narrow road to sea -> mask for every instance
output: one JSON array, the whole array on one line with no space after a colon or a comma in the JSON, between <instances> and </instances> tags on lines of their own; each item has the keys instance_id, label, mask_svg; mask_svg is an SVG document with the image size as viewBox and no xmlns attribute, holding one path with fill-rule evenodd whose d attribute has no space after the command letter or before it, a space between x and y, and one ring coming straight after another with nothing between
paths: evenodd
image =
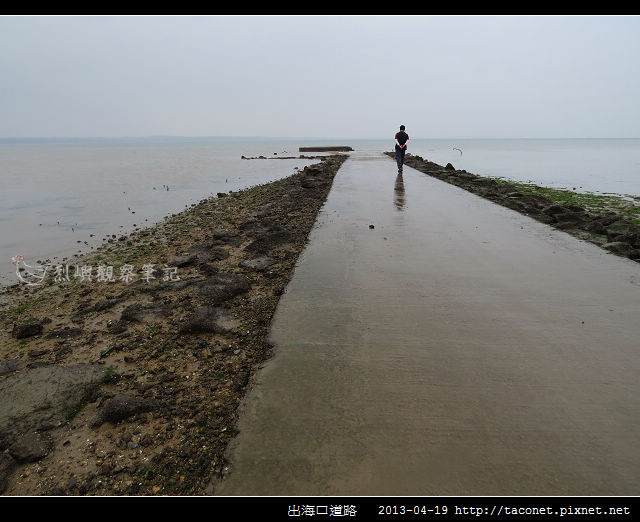
<instances>
[{"instance_id":1,"label":"narrow road to sea","mask_svg":"<svg viewBox=\"0 0 640 522\"><path fill-rule=\"evenodd\" d=\"M274 319L271 339L276 349L247 400L236 439L230 449L230 474L214 488L217 495L639 495L640 485L640 265L407 167L399 179L394 162L387 157L355 152L342 166Z\"/></svg>"}]
</instances>

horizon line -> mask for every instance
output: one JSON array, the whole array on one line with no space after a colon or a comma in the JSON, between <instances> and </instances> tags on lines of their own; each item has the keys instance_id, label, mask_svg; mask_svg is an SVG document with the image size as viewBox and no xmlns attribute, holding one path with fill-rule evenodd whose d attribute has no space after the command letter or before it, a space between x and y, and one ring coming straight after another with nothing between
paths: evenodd
<instances>
[{"instance_id":1,"label":"horizon line","mask_svg":"<svg viewBox=\"0 0 640 522\"><path fill-rule=\"evenodd\" d=\"M189 139L197 140L216 139L260 140L356 140L360 141L371 140L386 140L391 138L383 137L324 137L302 136L267 136L205 135L200 136L178 135L141 135L139 136L88 136L84 137L76 136L35 136L31 137L19 136L8 136L0 137L0 141L54 141L71 140L75 141L104 140L136 140ZM640 137L628 136L606 137L568 137L548 136L544 137L538 136L505 137L495 136L486 137L466 136L455 136L451 137L434 137L414 138L414 140L509 140L578 139L640 139Z\"/></svg>"}]
</instances>

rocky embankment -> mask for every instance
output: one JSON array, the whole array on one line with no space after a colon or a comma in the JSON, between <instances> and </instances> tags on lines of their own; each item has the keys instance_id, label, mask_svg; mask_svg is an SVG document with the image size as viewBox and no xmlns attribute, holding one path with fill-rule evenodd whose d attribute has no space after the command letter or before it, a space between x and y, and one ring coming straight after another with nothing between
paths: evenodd
<instances>
[{"instance_id":1,"label":"rocky embankment","mask_svg":"<svg viewBox=\"0 0 640 522\"><path fill-rule=\"evenodd\" d=\"M318 156L320 155L309 156L302 154L298 156L285 156L279 155L274 151L273 156L267 157L262 155L249 157L242 155L241 159L245 160L266 159L316 159L323 160L330 156ZM286 151L282 153L286 153Z\"/></svg>"},{"instance_id":2,"label":"rocky embankment","mask_svg":"<svg viewBox=\"0 0 640 522\"><path fill-rule=\"evenodd\" d=\"M3 290L0 324L0 489L5 495L105 495L202 494L207 484L225 468L224 451L234 435L239 405L258 368L272 353L266 335L279 298L286 286L335 175L346 156L332 156L283 180L204 200L154 226L114 240L73 263L77 266L93 267L93 271L53 273L41 286L14 285Z\"/></svg>"},{"instance_id":3,"label":"rocky embankment","mask_svg":"<svg viewBox=\"0 0 640 522\"><path fill-rule=\"evenodd\" d=\"M523 184L514 183L481 176L456 169L450 164L444 167L416 155L406 154L405 164L424 173L483 197L587 241L597 244L609 252L640 262L640 225L621 210L620 198L597 197L583 198L587 203L582 205L573 203L566 197L567 191L560 191ZM632 203L628 203L627 207L635 212L639 208ZM394 157L394 152L386 152L389 156Z\"/></svg>"}]
</instances>

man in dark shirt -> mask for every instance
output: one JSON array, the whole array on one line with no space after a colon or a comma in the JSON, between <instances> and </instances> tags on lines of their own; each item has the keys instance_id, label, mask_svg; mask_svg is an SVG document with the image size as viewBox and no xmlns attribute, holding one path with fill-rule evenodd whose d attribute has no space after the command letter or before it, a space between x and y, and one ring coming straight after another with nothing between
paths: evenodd
<instances>
[{"instance_id":1,"label":"man in dark shirt","mask_svg":"<svg viewBox=\"0 0 640 522\"><path fill-rule=\"evenodd\" d=\"M406 144L409 139L408 135L405 131L405 126L401 124L400 130L395 136L395 153L398 169L398 173L402 173L405 153L406 151Z\"/></svg>"}]
</instances>

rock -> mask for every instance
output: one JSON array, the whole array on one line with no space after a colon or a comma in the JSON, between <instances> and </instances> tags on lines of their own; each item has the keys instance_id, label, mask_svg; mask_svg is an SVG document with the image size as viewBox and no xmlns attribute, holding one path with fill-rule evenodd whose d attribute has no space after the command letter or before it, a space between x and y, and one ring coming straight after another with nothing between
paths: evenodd
<instances>
[{"instance_id":1,"label":"rock","mask_svg":"<svg viewBox=\"0 0 640 522\"><path fill-rule=\"evenodd\" d=\"M34 319L29 320L19 324L18 323L14 324L12 332L12 336L18 339L30 337L37 335L41 333L43 329L43 327L41 323Z\"/></svg>"},{"instance_id":2,"label":"rock","mask_svg":"<svg viewBox=\"0 0 640 522\"><path fill-rule=\"evenodd\" d=\"M0 494L4 492L8 484L8 480L13 469L17 464L15 460L9 454L5 453L0 453Z\"/></svg>"},{"instance_id":3,"label":"rock","mask_svg":"<svg viewBox=\"0 0 640 522\"><path fill-rule=\"evenodd\" d=\"M20 359L8 359L0 361L0 376L6 375L13 372L17 370L21 367L22 363Z\"/></svg>"},{"instance_id":4,"label":"rock","mask_svg":"<svg viewBox=\"0 0 640 522\"><path fill-rule=\"evenodd\" d=\"M616 242L610 242L606 243L601 247L611 252L619 255L626 256L630 254L634 250L632 246L625 242L614 241Z\"/></svg>"},{"instance_id":5,"label":"rock","mask_svg":"<svg viewBox=\"0 0 640 522\"><path fill-rule=\"evenodd\" d=\"M639 227L631 223L627 222L623 220L619 220L612 223L606 227L607 231L607 235L610 240L614 239L618 236L632 234L637 232Z\"/></svg>"},{"instance_id":6,"label":"rock","mask_svg":"<svg viewBox=\"0 0 640 522\"><path fill-rule=\"evenodd\" d=\"M266 256L262 256L254 259L244 261L240 263L240 266L260 271L278 262L272 258Z\"/></svg>"},{"instance_id":7,"label":"rock","mask_svg":"<svg viewBox=\"0 0 640 522\"><path fill-rule=\"evenodd\" d=\"M445 170L451 171L455 171L456 170L454 166L450 163L447 163L445 167Z\"/></svg>"},{"instance_id":8,"label":"rock","mask_svg":"<svg viewBox=\"0 0 640 522\"><path fill-rule=\"evenodd\" d=\"M528 206L518 198L503 198L500 202L503 206L522 213L527 213L528 209Z\"/></svg>"},{"instance_id":9,"label":"rock","mask_svg":"<svg viewBox=\"0 0 640 522\"><path fill-rule=\"evenodd\" d=\"M236 376L233 380L233 386L236 391L241 391L248 383L250 377L249 372L245 371L239 371Z\"/></svg>"},{"instance_id":10,"label":"rock","mask_svg":"<svg viewBox=\"0 0 640 522\"><path fill-rule=\"evenodd\" d=\"M48 365L34 368L7 376L0 381L0 432L5 433L8 440L13 442L20 433L46 430L65 422L68 412L83 401L87 391L98 385L104 377L104 368L99 365L60 366L49 364Z\"/></svg>"},{"instance_id":11,"label":"rock","mask_svg":"<svg viewBox=\"0 0 640 522\"><path fill-rule=\"evenodd\" d=\"M602 235L606 235L607 231L606 228L601 222L597 221L592 221L584 226L584 230L585 230L592 233Z\"/></svg>"},{"instance_id":12,"label":"rock","mask_svg":"<svg viewBox=\"0 0 640 522\"><path fill-rule=\"evenodd\" d=\"M144 285L139 288L139 291L156 295L171 291L178 291L183 289L202 280L202 279L195 277L193 278L185 279L181 279L174 281L165 281L152 285Z\"/></svg>"},{"instance_id":13,"label":"rock","mask_svg":"<svg viewBox=\"0 0 640 522\"><path fill-rule=\"evenodd\" d=\"M593 220L596 221L600 223L606 227L620 220L620 218L618 214L612 213L614 214L610 214L603 216L598 217Z\"/></svg>"},{"instance_id":14,"label":"rock","mask_svg":"<svg viewBox=\"0 0 640 522\"><path fill-rule=\"evenodd\" d=\"M543 214L552 215L561 214L566 212L566 208L562 205L552 204L542 209Z\"/></svg>"},{"instance_id":15,"label":"rock","mask_svg":"<svg viewBox=\"0 0 640 522\"><path fill-rule=\"evenodd\" d=\"M640 228L637 232L633 232L619 235L615 237L615 242L625 242L630 244L636 248L640 247Z\"/></svg>"},{"instance_id":16,"label":"rock","mask_svg":"<svg viewBox=\"0 0 640 522\"><path fill-rule=\"evenodd\" d=\"M5 430L4 429L0 429L0 455L13 441L12 436Z\"/></svg>"},{"instance_id":17,"label":"rock","mask_svg":"<svg viewBox=\"0 0 640 522\"><path fill-rule=\"evenodd\" d=\"M181 268L195 264L199 257L195 254L185 254L187 255L175 256L172 261L172 266L179 268Z\"/></svg>"},{"instance_id":18,"label":"rock","mask_svg":"<svg viewBox=\"0 0 640 522\"><path fill-rule=\"evenodd\" d=\"M128 348L128 345L124 343L116 343L108 348L102 351L101 350L100 357L102 359L114 353L124 351Z\"/></svg>"},{"instance_id":19,"label":"rock","mask_svg":"<svg viewBox=\"0 0 640 522\"><path fill-rule=\"evenodd\" d=\"M523 194L522 201L531 207L536 208L534 209L539 210L549 206L551 204L551 200L550 200L544 196L535 194Z\"/></svg>"},{"instance_id":20,"label":"rock","mask_svg":"<svg viewBox=\"0 0 640 522\"><path fill-rule=\"evenodd\" d=\"M456 171L454 179L458 181L463 180L461 181L471 182L475 183L477 176L474 174L468 173L464 171ZM514 194L513 190L511 193Z\"/></svg>"},{"instance_id":21,"label":"rock","mask_svg":"<svg viewBox=\"0 0 640 522\"><path fill-rule=\"evenodd\" d=\"M205 275L210 276L217 274L219 272L219 268L213 265L206 263L202 263L198 265L198 269L201 273Z\"/></svg>"},{"instance_id":22,"label":"rock","mask_svg":"<svg viewBox=\"0 0 640 522\"><path fill-rule=\"evenodd\" d=\"M557 222L583 222L585 218L584 214L577 212L565 212L561 213L555 213L554 216Z\"/></svg>"},{"instance_id":23,"label":"rock","mask_svg":"<svg viewBox=\"0 0 640 522\"><path fill-rule=\"evenodd\" d=\"M56 363L60 362L73 352L71 351L73 351L71 346L65 344L54 348L54 355L55 361Z\"/></svg>"},{"instance_id":24,"label":"rock","mask_svg":"<svg viewBox=\"0 0 640 522\"><path fill-rule=\"evenodd\" d=\"M216 246L212 243L199 243L191 246L186 250L186 255L192 254L196 254L198 262L205 262L222 260L228 258L229 254L228 250L220 246Z\"/></svg>"},{"instance_id":25,"label":"rock","mask_svg":"<svg viewBox=\"0 0 640 522\"><path fill-rule=\"evenodd\" d=\"M29 357L33 358L37 358L49 353L49 350L45 349L33 349L28 352Z\"/></svg>"},{"instance_id":26,"label":"rock","mask_svg":"<svg viewBox=\"0 0 640 522\"><path fill-rule=\"evenodd\" d=\"M234 317L229 310L219 307L205 306L196 310L191 318L185 323L181 329L181 333L191 334L206 333L225 333L232 332L239 327L239 323Z\"/></svg>"},{"instance_id":27,"label":"rock","mask_svg":"<svg viewBox=\"0 0 640 522\"><path fill-rule=\"evenodd\" d=\"M16 442L9 447L9 452L16 461L22 463L34 462L43 458L53 449L53 440L49 434L36 432L30 432L17 439Z\"/></svg>"},{"instance_id":28,"label":"rock","mask_svg":"<svg viewBox=\"0 0 640 522\"><path fill-rule=\"evenodd\" d=\"M125 308L122 312L120 321L139 322L143 322L150 318L166 317L171 314L171 310L169 307L155 303L149 302L143 303L136 303Z\"/></svg>"},{"instance_id":29,"label":"rock","mask_svg":"<svg viewBox=\"0 0 640 522\"><path fill-rule=\"evenodd\" d=\"M273 207L274 203L272 202L266 204L262 206L255 212L251 213L251 216L255 217L259 217L259 218L267 216L272 213L273 213Z\"/></svg>"},{"instance_id":30,"label":"rock","mask_svg":"<svg viewBox=\"0 0 640 522\"><path fill-rule=\"evenodd\" d=\"M214 240L223 241L228 239L232 237L232 234L228 231L224 229L219 229L215 228L210 231L211 236Z\"/></svg>"},{"instance_id":31,"label":"rock","mask_svg":"<svg viewBox=\"0 0 640 522\"><path fill-rule=\"evenodd\" d=\"M291 233L287 230L281 227L276 226L256 233L254 241L245 247L245 251L261 254L267 254L270 250L291 240Z\"/></svg>"},{"instance_id":32,"label":"rock","mask_svg":"<svg viewBox=\"0 0 640 522\"><path fill-rule=\"evenodd\" d=\"M217 195L220 198L227 197L228 195L226 193L222 192L218 192Z\"/></svg>"},{"instance_id":33,"label":"rock","mask_svg":"<svg viewBox=\"0 0 640 522\"><path fill-rule=\"evenodd\" d=\"M98 312L100 312L110 308L114 306L119 302L120 302L120 299L110 298L112 299L106 299L99 301L94 305L93 310L93 311Z\"/></svg>"},{"instance_id":34,"label":"rock","mask_svg":"<svg viewBox=\"0 0 640 522\"><path fill-rule=\"evenodd\" d=\"M108 400L99 410L94 418L90 423L90 427L100 427L104 422L116 423L126 419L136 414L155 410L159 408L159 403L153 400L129 395L119 394Z\"/></svg>"},{"instance_id":35,"label":"rock","mask_svg":"<svg viewBox=\"0 0 640 522\"><path fill-rule=\"evenodd\" d=\"M31 362L27 364L27 368L31 369L45 367L50 366L53 364L51 362L47 361L34 361L36 362Z\"/></svg>"},{"instance_id":36,"label":"rock","mask_svg":"<svg viewBox=\"0 0 640 522\"><path fill-rule=\"evenodd\" d=\"M535 210L529 211L529 215L538 221L547 224L551 225L555 223L555 219L553 217Z\"/></svg>"},{"instance_id":37,"label":"rock","mask_svg":"<svg viewBox=\"0 0 640 522\"><path fill-rule=\"evenodd\" d=\"M107 331L112 334L117 334L124 333L127 329L128 324L127 321L123 320L119 320L112 323L107 326Z\"/></svg>"},{"instance_id":38,"label":"rock","mask_svg":"<svg viewBox=\"0 0 640 522\"><path fill-rule=\"evenodd\" d=\"M210 304L219 304L241 293L248 291L251 287L249 279L243 275L227 272L229 273L220 273L214 274L202 282L196 285L196 290L198 294L207 298Z\"/></svg>"},{"instance_id":39,"label":"rock","mask_svg":"<svg viewBox=\"0 0 640 522\"><path fill-rule=\"evenodd\" d=\"M238 224L238 228L243 231L245 231L250 230L255 228L258 222L255 218L251 218Z\"/></svg>"},{"instance_id":40,"label":"rock","mask_svg":"<svg viewBox=\"0 0 640 522\"><path fill-rule=\"evenodd\" d=\"M314 164L314 165L305 166L302 172L302 173L307 175L314 176L320 175L324 172L324 168L322 165L318 164Z\"/></svg>"}]
</instances>

